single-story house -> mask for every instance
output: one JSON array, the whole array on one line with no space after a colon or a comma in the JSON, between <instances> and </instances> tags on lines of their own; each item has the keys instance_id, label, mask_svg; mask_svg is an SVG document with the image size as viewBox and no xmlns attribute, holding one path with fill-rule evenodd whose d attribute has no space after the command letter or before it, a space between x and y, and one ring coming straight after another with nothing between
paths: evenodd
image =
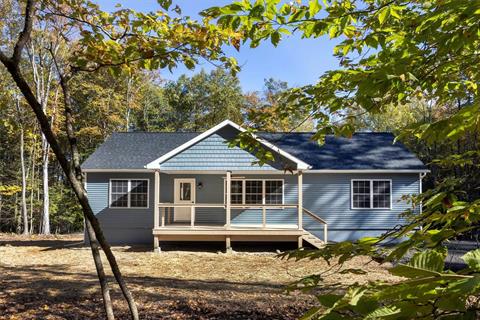
<instances>
[{"instance_id":1,"label":"single-story house","mask_svg":"<svg viewBox=\"0 0 480 320\"><path fill-rule=\"evenodd\" d=\"M136 132L114 133L81 165L86 175L86 187L90 203L103 228L107 239L113 244L153 243L155 248L167 241L225 241L228 250L232 241L295 241L302 245L303 240L319 248L325 241L353 240L366 236L376 236L402 223L402 219L399 215L412 206L401 196L422 193L422 177L428 172L427 167L401 143L394 143L394 136L389 133L357 133L351 138L327 136L323 146L311 140L313 133L258 133L254 137L263 148L271 152L274 159L261 166L254 154L237 146L231 147L227 143L246 129L227 120L204 132Z\"/></svg>"}]
</instances>

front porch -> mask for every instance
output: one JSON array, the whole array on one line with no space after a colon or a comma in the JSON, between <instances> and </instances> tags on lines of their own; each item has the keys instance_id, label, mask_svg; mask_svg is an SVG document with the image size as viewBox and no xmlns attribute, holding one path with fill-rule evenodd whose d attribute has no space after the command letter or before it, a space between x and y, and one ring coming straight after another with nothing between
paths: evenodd
<instances>
[{"instance_id":1,"label":"front porch","mask_svg":"<svg viewBox=\"0 0 480 320\"><path fill-rule=\"evenodd\" d=\"M284 203L282 194L281 204L269 203L264 181L261 196L256 203L245 204L245 194L241 204L232 202L232 186L232 181L239 181L240 174L234 175L229 171L225 172L223 177L225 186L223 199L225 203L202 203L196 202L195 197L196 181L193 185L188 185L188 178L174 180L186 181L183 190L181 185L174 191L173 202L160 202L161 189L160 171L156 170L155 175L154 227L152 231L155 250L160 251L161 242L166 241L224 241L227 251L231 250L231 242L236 241L263 241L268 242L272 241L297 242L299 247L303 247L303 241L306 241L317 247L323 246L327 242L328 226L325 220L303 207L303 171L296 172L297 187L296 203ZM303 229L303 218L305 214L323 226L323 238L321 239ZM270 218L283 215L287 218L285 222ZM248 214L250 221L243 221L237 217ZM245 179L246 174L242 174L241 178Z\"/></svg>"}]
</instances>

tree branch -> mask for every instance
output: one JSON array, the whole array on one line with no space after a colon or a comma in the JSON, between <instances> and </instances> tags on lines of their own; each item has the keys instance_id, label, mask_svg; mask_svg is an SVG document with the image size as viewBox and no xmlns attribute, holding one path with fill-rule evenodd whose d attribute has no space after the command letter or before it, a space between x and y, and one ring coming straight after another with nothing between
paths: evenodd
<instances>
[{"instance_id":1,"label":"tree branch","mask_svg":"<svg viewBox=\"0 0 480 320\"><path fill-rule=\"evenodd\" d=\"M29 40L32 28L33 22L33 15L35 4L35 0L27 0L25 12L25 18L24 27L20 34L13 51L12 60L13 64L17 64L20 62L21 54L26 43Z\"/></svg>"}]
</instances>

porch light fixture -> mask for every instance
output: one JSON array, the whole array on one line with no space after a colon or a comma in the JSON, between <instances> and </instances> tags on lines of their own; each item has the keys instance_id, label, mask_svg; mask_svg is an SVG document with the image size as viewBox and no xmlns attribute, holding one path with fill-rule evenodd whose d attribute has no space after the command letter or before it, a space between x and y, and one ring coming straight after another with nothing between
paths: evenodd
<instances>
[{"instance_id":1,"label":"porch light fixture","mask_svg":"<svg viewBox=\"0 0 480 320\"><path fill-rule=\"evenodd\" d=\"M198 182L197 187L199 188L197 189L202 189L203 187L203 182Z\"/></svg>"}]
</instances>

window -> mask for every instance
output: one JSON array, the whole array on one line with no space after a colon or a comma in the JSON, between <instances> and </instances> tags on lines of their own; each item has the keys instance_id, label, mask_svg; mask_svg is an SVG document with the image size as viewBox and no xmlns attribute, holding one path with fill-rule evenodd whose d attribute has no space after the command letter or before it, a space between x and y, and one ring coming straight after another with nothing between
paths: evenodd
<instances>
[{"instance_id":1,"label":"window","mask_svg":"<svg viewBox=\"0 0 480 320\"><path fill-rule=\"evenodd\" d=\"M241 180L232 180L231 183L231 203L234 204L242 204L243 202L243 181Z\"/></svg>"},{"instance_id":2,"label":"window","mask_svg":"<svg viewBox=\"0 0 480 320\"><path fill-rule=\"evenodd\" d=\"M142 179L111 179L110 182L110 208L148 208L148 180Z\"/></svg>"},{"instance_id":3,"label":"window","mask_svg":"<svg viewBox=\"0 0 480 320\"><path fill-rule=\"evenodd\" d=\"M247 204L262 204L263 202L263 181L261 180L248 180L246 181L245 202Z\"/></svg>"},{"instance_id":4,"label":"window","mask_svg":"<svg viewBox=\"0 0 480 320\"><path fill-rule=\"evenodd\" d=\"M281 180L266 180L265 183L265 203L268 204L282 204L283 202L283 181Z\"/></svg>"},{"instance_id":5,"label":"window","mask_svg":"<svg viewBox=\"0 0 480 320\"><path fill-rule=\"evenodd\" d=\"M283 204L283 190L284 180L267 180L235 179L231 179L231 204Z\"/></svg>"},{"instance_id":6,"label":"window","mask_svg":"<svg viewBox=\"0 0 480 320\"><path fill-rule=\"evenodd\" d=\"M351 201L352 205L352 209L391 209L391 180L352 180L351 189L352 187L352 197Z\"/></svg>"}]
</instances>

